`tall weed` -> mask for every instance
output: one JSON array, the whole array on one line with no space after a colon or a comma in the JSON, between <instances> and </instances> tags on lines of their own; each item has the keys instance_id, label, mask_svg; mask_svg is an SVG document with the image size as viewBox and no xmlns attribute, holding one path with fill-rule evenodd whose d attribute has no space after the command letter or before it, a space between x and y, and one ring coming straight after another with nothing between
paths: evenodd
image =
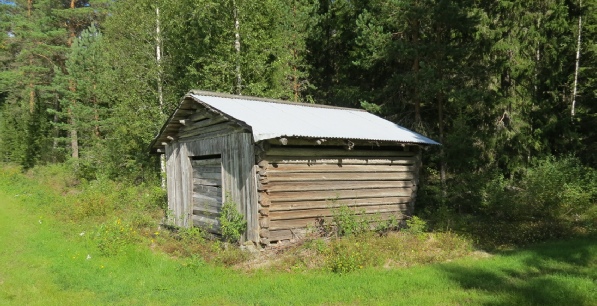
<instances>
[{"instance_id":1,"label":"tall weed","mask_svg":"<svg viewBox=\"0 0 597 306\"><path fill-rule=\"evenodd\" d=\"M136 229L129 223L118 218L101 224L100 224L93 233L93 239L100 253L106 256L112 256L118 254L128 247L132 245L135 241L139 240Z\"/></svg>"},{"instance_id":2,"label":"tall weed","mask_svg":"<svg viewBox=\"0 0 597 306\"><path fill-rule=\"evenodd\" d=\"M362 216L363 212L359 213L357 210L349 208L347 205L342 205L332 210L332 224L334 229L337 236L355 236L364 233L370 229L369 221Z\"/></svg>"},{"instance_id":3,"label":"tall weed","mask_svg":"<svg viewBox=\"0 0 597 306\"><path fill-rule=\"evenodd\" d=\"M242 235L246 230L247 223L242 214L238 212L236 203L231 200L229 195L227 195L226 200L223 204L219 219L221 232L222 236L225 241L233 242L234 243L239 241Z\"/></svg>"}]
</instances>

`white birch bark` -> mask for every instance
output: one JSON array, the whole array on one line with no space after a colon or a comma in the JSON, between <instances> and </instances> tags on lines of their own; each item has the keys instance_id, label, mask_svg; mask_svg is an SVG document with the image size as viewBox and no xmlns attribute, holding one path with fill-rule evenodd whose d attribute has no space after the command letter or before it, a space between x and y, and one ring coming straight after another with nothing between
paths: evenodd
<instances>
[{"instance_id":1,"label":"white birch bark","mask_svg":"<svg viewBox=\"0 0 597 306\"><path fill-rule=\"evenodd\" d=\"M160 24L160 13L159 8L160 7L156 6L156 61L158 70L157 75L157 82L158 98L160 110L163 115L164 109L163 95L162 72L162 63L161 65L162 55L161 44L162 44ZM166 188L166 164L165 155L161 154L160 158L161 178L161 188L164 189Z\"/></svg>"},{"instance_id":2,"label":"white birch bark","mask_svg":"<svg viewBox=\"0 0 597 306\"><path fill-rule=\"evenodd\" d=\"M576 57L575 72L573 90L573 95L572 97L573 99L571 107L571 117L574 117L575 113L575 108L577 92L578 77L579 67L580 52L581 46L581 41L582 19L582 15L579 15L578 28L578 35L577 48ZM579 0L579 8L583 7L582 6L582 0Z\"/></svg>"},{"instance_id":3,"label":"white birch bark","mask_svg":"<svg viewBox=\"0 0 597 306\"><path fill-rule=\"evenodd\" d=\"M233 7L235 35L235 44L234 44L236 52L236 70L235 68L236 76L236 94L241 95L242 89L242 82L240 62L241 43L240 42L240 24L237 4L236 0L233 0Z\"/></svg>"}]
</instances>

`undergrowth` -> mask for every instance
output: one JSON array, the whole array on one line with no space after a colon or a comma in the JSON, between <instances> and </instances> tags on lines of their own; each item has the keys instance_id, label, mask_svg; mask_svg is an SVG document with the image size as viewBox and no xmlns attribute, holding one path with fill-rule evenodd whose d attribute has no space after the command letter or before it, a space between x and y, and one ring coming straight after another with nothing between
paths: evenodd
<instances>
[{"instance_id":1,"label":"undergrowth","mask_svg":"<svg viewBox=\"0 0 597 306\"><path fill-rule=\"evenodd\" d=\"M508 248L568 237L592 235L597 232L597 170L582 165L578 159L571 156L565 157L548 157L532 160L528 166L506 176L498 172L477 173L473 175L452 176L447 179L445 191L440 188L439 175L427 175L428 179L418 193L417 203L422 215L430 222L433 231L455 231L471 237L480 247L491 249Z\"/></svg>"},{"instance_id":2,"label":"undergrowth","mask_svg":"<svg viewBox=\"0 0 597 306\"><path fill-rule=\"evenodd\" d=\"M359 217L359 212L342 205L335 209L332 222L324 225L328 232L321 237L314 236L277 254L273 264L251 266L251 262L261 260L232 243L237 241L245 225L244 221L231 202L228 214L224 214L230 222L225 242L215 239L208 231L196 227L165 229L160 226L165 210L165 193L161 189L150 186L133 186L106 180L87 181L78 179L64 166L51 166L33 168L23 176L17 168L8 169L9 174L25 184L32 184L34 179L41 187L34 190L49 189L44 195L51 197L45 203L44 209L63 224L66 235L83 237L103 256L121 256L136 247L145 247L168 254L183 261L187 267L195 267L207 264L253 268L257 266L275 270L310 269L347 273L365 267L402 266L446 260L468 254L471 247L463 238L450 233L436 234L425 233L425 222L415 217L406 222L409 227L398 233L392 233L400 225L397 219L382 220L377 216L370 216L364 220Z\"/></svg>"},{"instance_id":3,"label":"undergrowth","mask_svg":"<svg viewBox=\"0 0 597 306\"><path fill-rule=\"evenodd\" d=\"M366 268L400 268L432 263L443 262L473 255L474 247L470 240L460 235L451 232L441 233L423 233L413 234L406 231L400 231L381 236L374 232L364 233L356 239L348 237L334 238L311 237L296 245L290 247L280 256L281 260L273 262L270 268L276 270L286 270L297 271L319 269L342 274Z\"/></svg>"},{"instance_id":4,"label":"undergrowth","mask_svg":"<svg viewBox=\"0 0 597 306\"><path fill-rule=\"evenodd\" d=\"M150 187L122 185L107 181L87 182L69 177L67 170L53 169L50 176L44 168L24 175L16 167L1 167L0 176L0 246L0 257L5 264L0 272L0 304L17 305L190 304L381 304L428 305L451 304L540 305L594 305L597 298L594 288L596 257L595 238L574 239L540 245L520 250L498 252L492 255L474 250L471 240L453 232L428 232L424 221L413 218L408 221L410 229L383 233L369 231L353 236L311 236L292 246L274 246L260 256L264 262L230 244L210 239L210 235L198 228L166 230L159 227L163 212L163 203L157 200L153 203ZM70 212L84 197L92 197L111 208L98 213L88 213L84 206L78 214ZM35 175L56 177L57 181L47 180L51 184L39 183L33 179ZM249 269L252 273L237 273L240 267ZM112 186L104 189L92 184Z\"/></svg>"},{"instance_id":5,"label":"undergrowth","mask_svg":"<svg viewBox=\"0 0 597 306\"><path fill-rule=\"evenodd\" d=\"M44 202L54 218L65 224L64 230L67 234L84 236L103 256L115 256L128 252L136 247L147 246L153 250L163 252L186 262L199 260L218 265L234 265L247 259L249 255L237 248L213 238L208 232L198 228L177 228L173 230L164 229L161 225L167 206L165 190L149 185L130 185L105 179L89 181L75 177L66 165L51 165L31 169L23 175L17 167L10 168L10 175L23 180L30 185L34 179L40 184L41 189L47 188L52 199ZM241 232L238 228L238 215L230 213L231 219L230 231L228 239L232 241L238 240Z\"/></svg>"}]
</instances>

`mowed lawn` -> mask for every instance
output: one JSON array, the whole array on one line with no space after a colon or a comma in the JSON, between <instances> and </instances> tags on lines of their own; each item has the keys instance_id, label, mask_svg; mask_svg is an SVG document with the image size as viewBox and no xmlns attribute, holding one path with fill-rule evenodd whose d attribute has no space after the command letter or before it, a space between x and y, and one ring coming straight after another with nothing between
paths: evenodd
<instances>
[{"instance_id":1,"label":"mowed lawn","mask_svg":"<svg viewBox=\"0 0 597 306\"><path fill-rule=\"evenodd\" d=\"M256 304L260 305L307 304L442 305L484 304L497 305L597 305L597 241L592 237L543 244L521 250L497 253L485 258L463 258L452 262L398 269L365 269L342 275L324 271L292 272L276 272L268 271L246 272L203 264L189 265L187 261L172 258L140 245L115 256L109 257L98 255L85 233L68 233L77 226L61 224L44 213L44 201L56 201L56 197L45 197L43 193L21 187L12 188L5 182L0 187L0 305L204 305Z\"/></svg>"}]
</instances>

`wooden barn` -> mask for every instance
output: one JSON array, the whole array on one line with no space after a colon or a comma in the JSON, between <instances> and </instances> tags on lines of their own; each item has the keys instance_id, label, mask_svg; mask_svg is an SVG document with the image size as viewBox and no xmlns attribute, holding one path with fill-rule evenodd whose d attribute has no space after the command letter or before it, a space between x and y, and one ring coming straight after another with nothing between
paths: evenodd
<instances>
[{"instance_id":1,"label":"wooden barn","mask_svg":"<svg viewBox=\"0 0 597 306\"><path fill-rule=\"evenodd\" d=\"M219 230L218 218L222 204L227 198L237 204L237 208L246 217L247 229L244 239L265 245L278 241L300 238L306 228L322 218L330 218L333 206L346 205L366 213L386 217L393 215L402 218L413 210L417 188L422 146L438 144L432 140L362 110L198 91L191 91L183 99L151 144L152 152L166 155L167 184L170 215L170 222L178 226L203 226L215 232Z\"/></svg>"}]
</instances>

